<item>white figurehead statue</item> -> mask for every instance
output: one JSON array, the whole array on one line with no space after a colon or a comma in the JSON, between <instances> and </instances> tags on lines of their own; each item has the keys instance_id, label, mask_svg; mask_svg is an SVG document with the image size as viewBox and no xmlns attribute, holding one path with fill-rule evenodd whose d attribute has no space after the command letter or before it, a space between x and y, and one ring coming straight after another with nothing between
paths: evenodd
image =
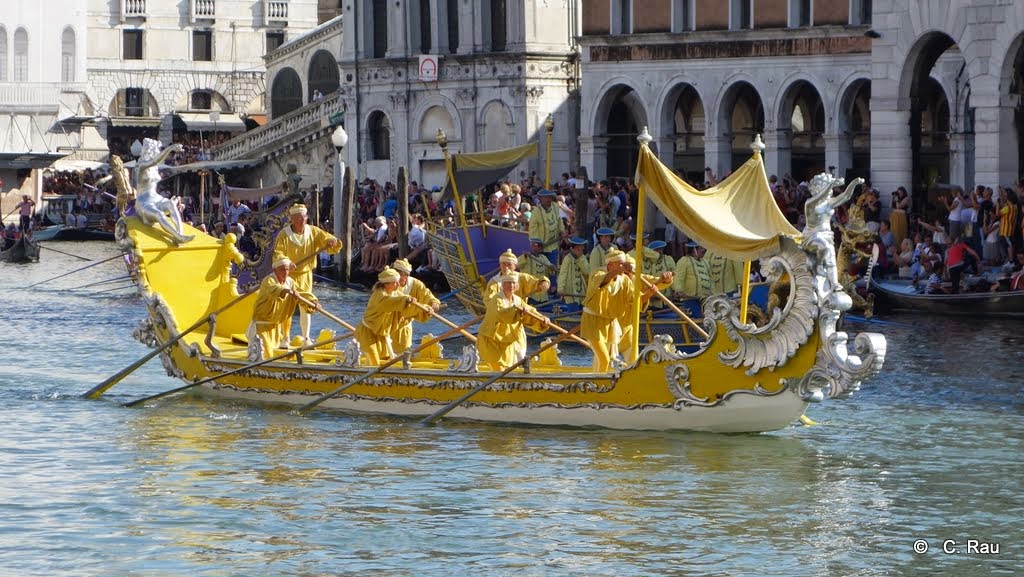
<instances>
[{"instance_id":1,"label":"white figurehead statue","mask_svg":"<svg viewBox=\"0 0 1024 577\"><path fill-rule=\"evenodd\" d=\"M177 204L178 197L168 198L164 197L157 192L157 185L161 179L158 168L172 152L181 150L181 145L173 144L162 151L158 141L147 138L143 140L143 150L137 162L138 184L135 205L135 213L144 223L152 225L158 224L180 245L191 240L195 237L185 235L181 217Z\"/></svg>"}]
</instances>

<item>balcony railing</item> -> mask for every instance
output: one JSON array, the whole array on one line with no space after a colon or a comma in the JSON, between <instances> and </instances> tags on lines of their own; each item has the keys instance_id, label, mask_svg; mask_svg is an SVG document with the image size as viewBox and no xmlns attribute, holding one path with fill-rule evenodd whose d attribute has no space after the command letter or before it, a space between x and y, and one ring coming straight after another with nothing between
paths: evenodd
<instances>
[{"instance_id":1,"label":"balcony railing","mask_svg":"<svg viewBox=\"0 0 1024 577\"><path fill-rule=\"evenodd\" d=\"M263 0L264 26L279 26L287 24L288 18L288 2L285 0Z\"/></svg>"},{"instance_id":2,"label":"balcony railing","mask_svg":"<svg viewBox=\"0 0 1024 577\"><path fill-rule=\"evenodd\" d=\"M344 103L338 94L327 95L324 100L304 106L262 126L244 133L212 149L213 157L217 160L234 160L258 157L272 157L285 150L290 146L316 135L327 136L333 128L328 123L329 116L342 110Z\"/></svg>"},{"instance_id":3,"label":"balcony railing","mask_svg":"<svg viewBox=\"0 0 1024 577\"><path fill-rule=\"evenodd\" d=\"M121 20L122 22L130 18L145 18L147 15L147 0L121 0Z\"/></svg>"},{"instance_id":4,"label":"balcony railing","mask_svg":"<svg viewBox=\"0 0 1024 577\"><path fill-rule=\"evenodd\" d=\"M215 19L215 0L190 0L191 7L190 12L190 23L194 24L198 21L209 20Z\"/></svg>"}]
</instances>

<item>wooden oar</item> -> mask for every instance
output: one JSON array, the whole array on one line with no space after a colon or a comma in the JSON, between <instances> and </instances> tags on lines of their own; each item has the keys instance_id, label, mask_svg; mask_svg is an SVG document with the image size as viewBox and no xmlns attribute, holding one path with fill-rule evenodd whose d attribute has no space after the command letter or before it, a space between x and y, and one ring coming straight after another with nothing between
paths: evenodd
<instances>
[{"instance_id":1,"label":"wooden oar","mask_svg":"<svg viewBox=\"0 0 1024 577\"><path fill-rule=\"evenodd\" d=\"M383 364L345 384L300 407L297 412L304 412L336 396L351 387L379 373L385 369L395 364L403 359L404 354L398 355ZM483 319L483 314L473 319L466 322L412 349L409 353L412 354L436 343L453 334L455 334L469 326L473 325Z\"/></svg>"},{"instance_id":2,"label":"wooden oar","mask_svg":"<svg viewBox=\"0 0 1024 577\"><path fill-rule=\"evenodd\" d=\"M593 349L592 345L587 341L573 334L578 328L568 331L554 323L546 317L534 313L528 309L523 308L522 312L539 320L544 320L548 321L548 326L555 331L563 336L566 336L575 342L586 347L592 351Z\"/></svg>"},{"instance_id":3,"label":"wooden oar","mask_svg":"<svg viewBox=\"0 0 1024 577\"><path fill-rule=\"evenodd\" d=\"M420 421L420 424L428 425L445 415L463 403L467 400L492 384L528 362L531 358L556 345L562 340L569 338L580 328L577 327L558 336L550 342L542 346L532 355L528 355L522 360L512 365L494 377L482 383L454 401Z\"/></svg>"},{"instance_id":4,"label":"wooden oar","mask_svg":"<svg viewBox=\"0 0 1024 577\"><path fill-rule=\"evenodd\" d=\"M457 325L436 312L428 305L427 305L418 302L412 303L444 324L452 328L457 328ZM476 336L464 330L458 331L472 343L478 342Z\"/></svg>"},{"instance_id":5,"label":"wooden oar","mask_svg":"<svg viewBox=\"0 0 1024 577\"><path fill-rule=\"evenodd\" d=\"M119 275L121 276L114 277L101 281L94 282L72 288L67 290L78 290L104 284L108 284L113 282L124 281L132 278L132 275Z\"/></svg>"},{"instance_id":6,"label":"wooden oar","mask_svg":"<svg viewBox=\"0 0 1024 577\"><path fill-rule=\"evenodd\" d=\"M88 258L77 255L56 249L46 246L40 243L37 243L41 248L59 253L64 255L73 257L85 261L90 262L93 260Z\"/></svg>"},{"instance_id":7,"label":"wooden oar","mask_svg":"<svg viewBox=\"0 0 1024 577\"><path fill-rule=\"evenodd\" d=\"M654 285L642 277L639 277L649 289L653 289L655 294L671 309L685 321L706 341L709 337L708 333L666 296Z\"/></svg>"},{"instance_id":8,"label":"wooden oar","mask_svg":"<svg viewBox=\"0 0 1024 577\"><path fill-rule=\"evenodd\" d=\"M133 407L146 402L181 392L231 375L276 361L309 349L333 343L351 337L353 332L348 332L325 341L313 343L292 349L278 355L209 377L193 383L152 395L123 404L124 407Z\"/></svg>"},{"instance_id":9,"label":"wooden oar","mask_svg":"<svg viewBox=\"0 0 1024 577\"><path fill-rule=\"evenodd\" d=\"M44 280L33 284L24 288L32 288L45 283L76 273L109 261L123 257L123 254L118 254L106 259L105 259L66 273L53 277Z\"/></svg>"},{"instance_id":10,"label":"wooden oar","mask_svg":"<svg viewBox=\"0 0 1024 577\"><path fill-rule=\"evenodd\" d=\"M318 303L315 303L297 294L292 293L299 302L303 303L321 313L328 318L336 322L348 330L354 333L356 329L355 327L329 312Z\"/></svg>"},{"instance_id":11,"label":"wooden oar","mask_svg":"<svg viewBox=\"0 0 1024 577\"><path fill-rule=\"evenodd\" d=\"M207 323L210 316L220 314L244 299L252 293L247 293L237 297L213 312L205 315L184 331L132 364L91 389L82 395L82 398L93 399L97 398L137 369L193 331ZM300 260L296 266L316 257L316 252Z\"/></svg>"}]
</instances>

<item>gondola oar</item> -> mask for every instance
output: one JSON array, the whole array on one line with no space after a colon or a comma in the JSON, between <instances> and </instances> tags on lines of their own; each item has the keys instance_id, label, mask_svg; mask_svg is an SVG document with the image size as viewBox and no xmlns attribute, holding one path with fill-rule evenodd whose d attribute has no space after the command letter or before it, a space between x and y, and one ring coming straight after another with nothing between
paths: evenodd
<instances>
[{"instance_id":1,"label":"gondola oar","mask_svg":"<svg viewBox=\"0 0 1024 577\"><path fill-rule=\"evenodd\" d=\"M431 424L435 421L456 408L470 398L500 379L504 377L527 362L533 357L554 346L561 341L574 335L580 328L576 327L560 335L548 343L542 346L532 355L528 355L522 360L510 366L497 375L475 387L459 398L420 421L420 424L427 425Z\"/></svg>"},{"instance_id":2,"label":"gondola oar","mask_svg":"<svg viewBox=\"0 0 1024 577\"><path fill-rule=\"evenodd\" d=\"M451 328L457 328L457 325L443 316L436 312L428 305L417 302L413 304L422 310L423 310L439 321ZM458 331L472 343L478 342L476 336L464 330Z\"/></svg>"},{"instance_id":3,"label":"gondola oar","mask_svg":"<svg viewBox=\"0 0 1024 577\"><path fill-rule=\"evenodd\" d=\"M353 333L355 332L356 328L335 315L334 315L322 307L319 303L315 303L297 294L292 293L299 302L313 308L328 318L334 321Z\"/></svg>"},{"instance_id":4,"label":"gondola oar","mask_svg":"<svg viewBox=\"0 0 1024 577\"><path fill-rule=\"evenodd\" d=\"M183 337L207 323L210 316L220 314L252 294L247 293L237 297L213 312L205 315L184 331L132 364L91 389L82 395L82 398L94 399L98 397L150 360L179 341ZM315 257L317 253L308 255L295 264L300 265Z\"/></svg>"},{"instance_id":5,"label":"gondola oar","mask_svg":"<svg viewBox=\"0 0 1024 577\"><path fill-rule=\"evenodd\" d=\"M351 387L377 374L400 361L404 358L405 352L401 355L397 355L383 364L324 395L298 408L297 411L301 413L313 408L334 397ZM433 338L409 351L409 354L413 354L444 339L446 337L456 333L478 322L483 319L483 314L473 319L466 322L438 336Z\"/></svg>"},{"instance_id":6,"label":"gondola oar","mask_svg":"<svg viewBox=\"0 0 1024 577\"><path fill-rule=\"evenodd\" d=\"M569 338L575 342L584 346L593 351L592 345L587 341L573 334L579 328L568 331L565 329L552 322L546 317L539 315L533 313L527 309L520 309L526 314L540 320L542 319L548 321L549 327L558 333Z\"/></svg>"},{"instance_id":7,"label":"gondola oar","mask_svg":"<svg viewBox=\"0 0 1024 577\"><path fill-rule=\"evenodd\" d=\"M643 282L649 289L653 288L655 294L665 302L667 306L671 309L685 321L706 341L709 337L708 333L701 327L688 315L677 306L654 285L644 278L640 277Z\"/></svg>"},{"instance_id":8,"label":"gondola oar","mask_svg":"<svg viewBox=\"0 0 1024 577\"><path fill-rule=\"evenodd\" d=\"M93 260L88 258L77 255L56 249L46 246L40 243L37 243L41 248L55 252L89 262Z\"/></svg>"},{"instance_id":9,"label":"gondola oar","mask_svg":"<svg viewBox=\"0 0 1024 577\"><path fill-rule=\"evenodd\" d=\"M353 332L349 332L321 342L316 342L289 350L281 354L234 369L185 385L123 404L124 407L133 407L146 402L174 394L241 372L267 364L307 350L336 342L352 336Z\"/></svg>"},{"instance_id":10,"label":"gondola oar","mask_svg":"<svg viewBox=\"0 0 1024 577\"><path fill-rule=\"evenodd\" d=\"M67 290L79 290L99 285L128 280L132 278L130 274L128 275L121 275L104 280L90 283L71 288Z\"/></svg>"},{"instance_id":11,"label":"gondola oar","mask_svg":"<svg viewBox=\"0 0 1024 577\"><path fill-rule=\"evenodd\" d=\"M123 254L118 254L108 258L91 264L69 272L53 277L44 280L33 284L24 288L32 288L45 283L65 277L98 265L115 259L122 258Z\"/></svg>"}]
</instances>

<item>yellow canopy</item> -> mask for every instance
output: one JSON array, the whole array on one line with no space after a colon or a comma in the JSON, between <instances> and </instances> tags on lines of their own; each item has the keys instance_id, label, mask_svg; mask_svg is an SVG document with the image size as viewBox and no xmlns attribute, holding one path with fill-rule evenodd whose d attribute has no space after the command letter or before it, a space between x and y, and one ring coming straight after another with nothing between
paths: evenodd
<instances>
[{"instance_id":1,"label":"yellow canopy","mask_svg":"<svg viewBox=\"0 0 1024 577\"><path fill-rule=\"evenodd\" d=\"M492 151L456 154L452 156L452 171L458 191L462 194L470 193L504 177L517 165L524 160L538 154L538 142L533 142L528 144L511 148ZM452 187L452 182L447 182L442 197L445 201L453 196Z\"/></svg>"},{"instance_id":2,"label":"yellow canopy","mask_svg":"<svg viewBox=\"0 0 1024 577\"><path fill-rule=\"evenodd\" d=\"M786 219L774 200L765 173L761 155L758 151L740 168L714 187L701 191L689 185L661 163L645 142L640 148L635 180L642 193L652 200L668 219L688 236L715 253L736 260L753 260L776 253L780 236L798 236L799 232Z\"/></svg>"}]
</instances>

